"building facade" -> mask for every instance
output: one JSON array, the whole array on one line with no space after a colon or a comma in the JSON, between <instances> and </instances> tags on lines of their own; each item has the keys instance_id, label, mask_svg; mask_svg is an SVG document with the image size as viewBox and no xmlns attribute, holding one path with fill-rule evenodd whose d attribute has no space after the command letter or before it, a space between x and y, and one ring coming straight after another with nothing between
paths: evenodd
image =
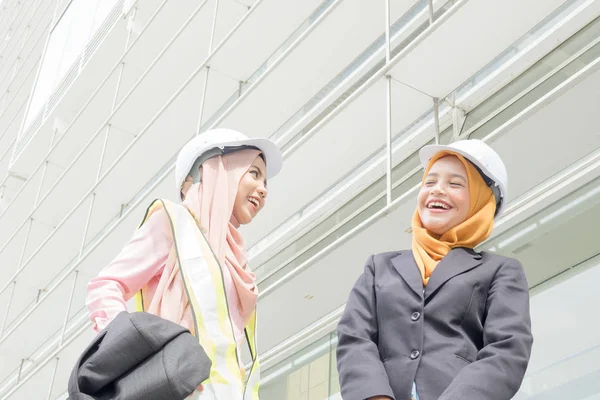
<instances>
[{"instance_id":1,"label":"building facade","mask_svg":"<svg viewBox=\"0 0 600 400\"><path fill-rule=\"evenodd\" d=\"M600 133L595 124L600 104L600 0L295 0L0 0L0 360L0 399L66 399L67 379L78 355L94 336L85 307L85 284L116 255L141 220L146 207L156 197L175 198L173 164L179 148L198 133L214 127L231 127L252 136L269 136L284 150L284 170L270 183L267 205L253 224L243 228L260 291L258 311L263 400L309 400L340 399L335 362L335 328L351 288L370 254L410 247L410 224L421 174L416 152L422 145L475 137L489 143L506 161L509 177L508 205L492 236L480 248L519 258L526 270L531 291L532 321L535 341L529 369L516 399L600 400L600 318L595 306L600 302L600 244L594 228L600 225Z\"/></svg>"}]
</instances>

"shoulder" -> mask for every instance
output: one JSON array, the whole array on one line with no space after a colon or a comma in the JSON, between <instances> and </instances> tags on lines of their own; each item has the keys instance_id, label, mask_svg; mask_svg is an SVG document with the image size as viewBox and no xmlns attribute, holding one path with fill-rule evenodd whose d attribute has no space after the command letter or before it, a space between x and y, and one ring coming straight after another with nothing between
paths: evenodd
<instances>
[{"instance_id":1,"label":"shoulder","mask_svg":"<svg viewBox=\"0 0 600 400\"><path fill-rule=\"evenodd\" d=\"M374 263L377 264L388 264L395 258L407 252L411 254L412 255L413 254L409 251L389 251L391 252L386 252L375 254L372 257Z\"/></svg>"},{"instance_id":2,"label":"shoulder","mask_svg":"<svg viewBox=\"0 0 600 400\"><path fill-rule=\"evenodd\" d=\"M520 261L515 258L505 256L490 252L484 251L480 253L482 257L482 262L487 265L494 266L495 274L496 278L501 277L513 277L513 278L526 280L526 276L524 268Z\"/></svg>"},{"instance_id":3,"label":"shoulder","mask_svg":"<svg viewBox=\"0 0 600 400\"><path fill-rule=\"evenodd\" d=\"M406 262L413 260L412 253L410 250L405 250L401 251L394 251L379 253L372 255L369 259L368 264L371 264L373 268L379 270L392 268L395 264L396 268L400 267L405 264L409 264Z\"/></svg>"},{"instance_id":4,"label":"shoulder","mask_svg":"<svg viewBox=\"0 0 600 400\"><path fill-rule=\"evenodd\" d=\"M154 200L149 206L137 231L137 235L151 238L155 241L170 243L172 241L171 224L167 213L161 201L159 200Z\"/></svg>"},{"instance_id":5,"label":"shoulder","mask_svg":"<svg viewBox=\"0 0 600 400\"><path fill-rule=\"evenodd\" d=\"M140 228L146 225L153 225L157 224L167 228L171 228L171 220L174 215L180 215L177 213L183 212L187 215L188 213L193 215L194 214L182 204L173 202L165 199L154 199L149 205L140 224Z\"/></svg>"},{"instance_id":6,"label":"shoulder","mask_svg":"<svg viewBox=\"0 0 600 400\"><path fill-rule=\"evenodd\" d=\"M140 229L148 226L165 228L169 228L169 219L166 211L162 206L154 207L154 203L147 211L141 224L140 225Z\"/></svg>"},{"instance_id":7,"label":"shoulder","mask_svg":"<svg viewBox=\"0 0 600 400\"><path fill-rule=\"evenodd\" d=\"M488 263L497 265L499 267L504 267L521 269L523 268L520 262L515 258L504 256L496 253L485 251L480 252L481 258L483 263Z\"/></svg>"}]
</instances>

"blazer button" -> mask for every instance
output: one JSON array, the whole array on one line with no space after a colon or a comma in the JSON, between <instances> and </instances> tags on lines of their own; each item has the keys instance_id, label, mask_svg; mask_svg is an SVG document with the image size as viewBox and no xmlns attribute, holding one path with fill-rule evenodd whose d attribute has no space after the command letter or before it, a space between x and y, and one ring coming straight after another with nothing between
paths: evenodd
<instances>
[{"instance_id":1,"label":"blazer button","mask_svg":"<svg viewBox=\"0 0 600 400\"><path fill-rule=\"evenodd\" d=\"M410 355L410 358L413 360L417 359L420 356L420 352L417 350L413 350Z\"/></svg>"},{"instance_id":2,"label":"blazer button","mask_svg":"<svg viewBox=\"0 0 600 400\"><path fill-rule=\"evenodd\" d=\"M412 321L416 321L420 319L421 313L419 312L414 312L413 314L412 312L411 319Z\"/></svg>"}]
</instances>

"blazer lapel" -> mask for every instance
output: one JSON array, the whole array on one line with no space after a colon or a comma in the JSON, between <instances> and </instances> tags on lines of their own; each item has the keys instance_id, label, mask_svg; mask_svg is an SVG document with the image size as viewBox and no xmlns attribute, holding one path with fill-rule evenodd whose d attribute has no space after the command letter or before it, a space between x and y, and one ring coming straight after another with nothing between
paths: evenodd
<instances>
[{"instance_id":1,"label":"blazer lapel","mask_svg":"<svg viewBox=\"0 0 600 400\"><path fill-rule=\"evenodd\" d=\"M437 292L442 285L455 276L470 270L478 266L482 263L480 254L471 249L465 248L455 248L450 251L439 263L432 273L425 289L425 299L426 301Z\"/></svg>"},{"instance_id":2,"label":"blazer lapel","mask_svg":"<svg viewBox=\"0 0 600 400\"><path fill-rule=\"evenodd\" d=\"M404 280L419 297L423 297L423 286L422 277L411 251L404 251L392 259L392 264Z\"/></svg>"}]
</instances>

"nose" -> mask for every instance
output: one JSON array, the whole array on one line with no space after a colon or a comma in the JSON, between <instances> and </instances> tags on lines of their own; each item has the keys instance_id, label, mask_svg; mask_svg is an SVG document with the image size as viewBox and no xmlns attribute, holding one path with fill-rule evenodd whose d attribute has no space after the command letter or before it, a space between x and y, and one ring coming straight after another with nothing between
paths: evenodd
<instances>
[{"instance_id":1,"label":"nose","mask_svg":"<svg viewBox=\"0 0 600 400\"><path fill-rule=\"evenodd\" d=\"M437 183L431 187L430 192L430 194L435 195L443 195L445 194L445 190L444 189L439 182Z\"/></svg>"},{"instance_id":2,"label":"nose","mask_svg":"<svg viewBox=\"0 0 600 400\"><path fill-rule=\"evenodd\" d=\"M260 184L258 188L258 192L261 198L263 198L263 199L267 197L268 191L265 185L264 184Z\"/></svg>"}]
</instances>

